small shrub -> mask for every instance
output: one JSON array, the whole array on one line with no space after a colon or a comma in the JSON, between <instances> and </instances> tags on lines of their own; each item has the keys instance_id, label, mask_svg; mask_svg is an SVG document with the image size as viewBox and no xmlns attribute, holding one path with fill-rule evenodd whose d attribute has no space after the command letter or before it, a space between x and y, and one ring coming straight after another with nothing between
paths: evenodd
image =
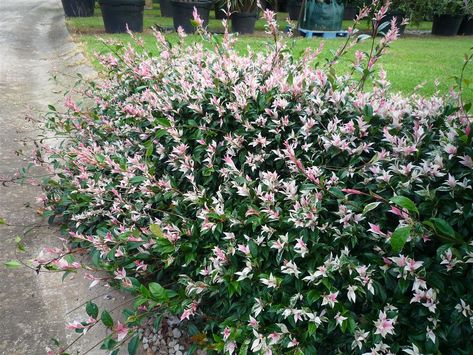
<instances>
[{"instance_id":1,"label":"small shrub","mask_svg":"<svg viewBox=\"0 0 473 355\"><path fill-rule=\"evenodd\" d=\"M93 267L110 271L108 282L132 291L137 297L133 308L125 312L127 319L103 346L111 349L150 315L170 312L179 315L196 344L214 352L284 354L368 353L373 354L472 353L473 255L473 156L471 122L450 98L391 95L383 72L369 92L364 92L355 75L336 76L330 67L314 66L311 52L296 60L279 40L262 52L240 56L233 50L227 37L213 47L171 45L157 32L158 57L128 46L117 50L116 54L100 58L109 72L105 81L88 84L83 92L90 104L81 106L67 99L67 114L51 113L48 127L67 139L59 148L47 148L47 160L54 165L56 176L44 182L46 213L52 220L59 216L70 231L71 249L56 254L56 267L70 272L76 267L71 256L76 247L89 249ZM88 305L89 321L75 325L79 332L102 320L107 327L117 327L107 313L101 316L95 306ZM361 68L363 82L375 59L368 54L357 53L355 68ZM269 11L269 32L278 34Z\"/></svg>"}]
</instances>

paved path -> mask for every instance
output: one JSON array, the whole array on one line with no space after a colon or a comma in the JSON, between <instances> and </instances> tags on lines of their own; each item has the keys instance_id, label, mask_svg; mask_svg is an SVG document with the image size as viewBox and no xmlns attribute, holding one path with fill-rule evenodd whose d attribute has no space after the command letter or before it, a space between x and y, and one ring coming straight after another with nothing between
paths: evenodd
<instances>
[{"instance_id":1,"label":"paved path","mask_svg":"<svg viewBox=\"0 0 473 355\"><path fill-rule=\"evenodd\" d=\"M54 104L61 100L61 95L52 93L59 88L50 78L57 73L65 86L72 84L72 80L62 74L66 73L73 74L78 71L84 72L84 68L76 65L85 62L73 44L65 27L63 11L59 0L0 0L0 22L2 28L0 32L0 175L9 175L27 163L15 155L15 150L23 148L22 139L33 136L37 133L33 125L25 121L25 115L31 113L37 116L39 111L46 112L48 103ZM0 354L19 354L36 355L45 354L45 347L51 345L51 337L70 342L76 336L65 332L65 321L72 321L78 314L65 314L93 295L82 277L76 276L74 280L62 283L60 274L43 274L38 277L28 269L8 270L2 264L8 260L36 255L42 246L54 244L58 232L46 226L28 233L24 239L28 249L27 255L17 255L14 240L15 236L24 232L25 226L42 221L35 213L37 206L35 199L39 192L38 187L11 185L7 187L0 186L0 218L4 218L11 226L0 226ZM75 350L88 350L103 334L103 330L79 343ZM110 309L114 303L99 297ZM94 293L103 293L104 289L94 289ZM89 354L103 354L96 349ZM115 296L120 302L123 296Z\"/></svg>"}]
</instances>

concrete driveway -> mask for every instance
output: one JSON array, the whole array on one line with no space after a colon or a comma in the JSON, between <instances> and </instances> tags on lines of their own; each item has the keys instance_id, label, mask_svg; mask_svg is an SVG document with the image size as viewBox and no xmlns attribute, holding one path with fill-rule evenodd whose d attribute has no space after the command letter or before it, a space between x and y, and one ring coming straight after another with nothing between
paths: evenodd
<instances>
[{"instance_id":1,"label":"concrete driveway","mask_svg":"<svg viewBox=\"0 0 473 355\"><path fill-rule=\"evenodd\" d=\"M42 274L38 276L29 269L7 270L3 262L13 259L26 259L37 254L43 246L57 244L58 229L48 227L35 212L38 205L35 200L40 191L38 187L14 184L5 187L0 185L0 218L4 218L10 226L0 226L0 354L26 354L30 355L45 354L46 347L52 344L51 337L70 343L77 335L65 332L65 323L83 317L83 308L78 312L67 313L91 297L98 296L97 301L109 309L123 301L124 296L110 293L108 289L100 288L88 289L89 282L77 275L63 283L60 274ZM37 133L35 125L25 120L25 116L30 115L38 117L40 112L45 112L49 103L61 108L62 95L53 93L72 85L74 80L68 75L90 72L84 64L85 60L71 41L65 25L62 7L59 0L0 0L0 84L0 176L10 176L27 163L24 159L16 155L15 151L21 149L28 153L31 147L30 143L23 144L22 140L34 137ZM72 349L83 352L92 347L105 333L100 329L76 344ZM14 241L16 235L22 235L33 225L39 223L44 225L27 232L23 239L27 247L27 254L17 253ZM54 75L58 76L60 84L49 79ZM93 350L88 354L104 354L98 350Z\"/></svg>"}]
</instances>

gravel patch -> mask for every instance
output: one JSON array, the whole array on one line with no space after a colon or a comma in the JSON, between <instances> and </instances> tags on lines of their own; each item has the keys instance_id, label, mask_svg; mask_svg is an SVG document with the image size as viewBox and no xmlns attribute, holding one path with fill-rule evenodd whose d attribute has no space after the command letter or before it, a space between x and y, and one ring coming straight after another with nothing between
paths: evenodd
<instances>
[{"instance_id":1,"label":"gravel patch","mask_svg":"<svg viewBox=\"0 0 473 355\"><path fill-rule=\"evenodd\" d=\"M141 339L142 347L146 355L183 355L188 354L188 350L190 346L190 341L189 337L180 327L180 320L174 316L165 316L159 329L155 331L154 323L157 318L150 318L146 324L138 331L140 339ZM206 351L198 349L194 354L199 355L205 355Z\"/></svg>"}]
</instances>

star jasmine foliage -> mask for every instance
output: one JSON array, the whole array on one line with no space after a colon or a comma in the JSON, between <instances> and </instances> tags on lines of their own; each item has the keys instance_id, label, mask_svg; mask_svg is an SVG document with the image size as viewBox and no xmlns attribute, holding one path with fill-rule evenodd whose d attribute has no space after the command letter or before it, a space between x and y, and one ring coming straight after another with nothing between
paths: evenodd
<instances>
[{"instance_id":1,"label":"star jasmine foliage","mask_svg":"<svg viewBox=\"0 0 473 355\"><path fill-rule=\"evenodd\" d=\"M88 319L68 326L81 334L99 322L113 330L101 346L111 351L130 338L129 353L134 353L138 344L136 330L148 317L176 314L192 339L191 351L199 346L212 353L247 354L395 354L469 354L473 353L473 157L471 120L453 97L400 96L389 92L385 72L371 78L369 91L361 83L397 32L373 42L374 53L356 53L352 74L337 76L332 66L357 39L353 28L348 41L325 66L310 50L297 60L280 37L271 11L265 11L269 32L276 40L261 52L239 55L233 48L234 39L227 31L221 39L202 33L212 46L171 44L158 32L155 55L138 46L114 47L114 54L100 56L106 76L98 82L87 82L78 87L84 102L66 99L67 112L50 112L47 127L66 139L56 147L43 146L36 159L53 167L54 177L44 180L44 213L51 221L60 218L67 230L69 242L63 249L48 248L37 261L38 267L73 272L78 268L107 270L109 277L87 274L93 285L104 282L131 292L136 298L120 321L91 303L87 305ZM91 261L88 265L74 261L74 254L87 250ZM377 15L378 27L387 8L382 7Z\"/></svg>"}]
</instances>

